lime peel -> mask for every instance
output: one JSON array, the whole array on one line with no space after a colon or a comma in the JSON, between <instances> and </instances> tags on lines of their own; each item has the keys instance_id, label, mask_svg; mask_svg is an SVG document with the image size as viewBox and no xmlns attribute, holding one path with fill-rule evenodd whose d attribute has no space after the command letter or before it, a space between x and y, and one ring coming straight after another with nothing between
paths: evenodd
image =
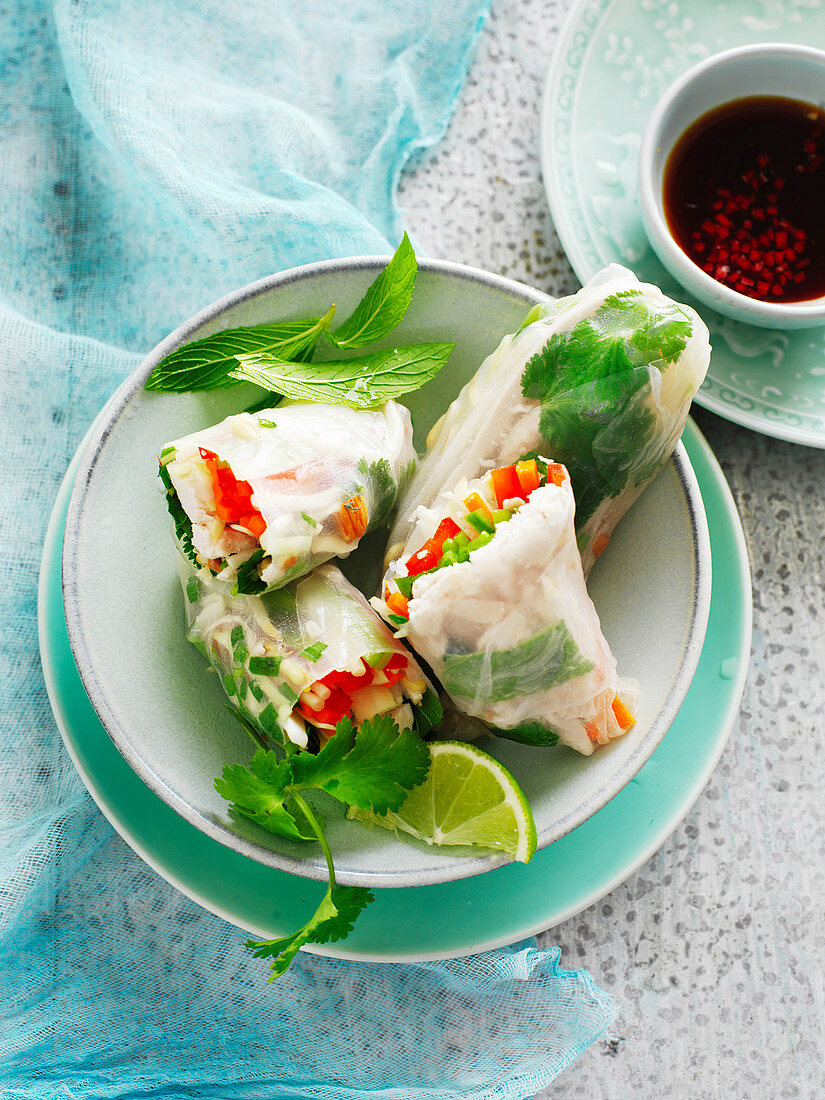
<instances>
[{"instance_id":1,"label":"lime peel","mask_svg":"<svg viewBox=\"0 0 825 1100\"><path fill-rule=\"evenodd\" d=\"M493 757L472 745L456 741L439 741L430 744L430 767L425 781L410 791L399 810L381 815L372 812L350 808L347 817L411 835L433 846L472 845L505 852L518 862L529 862L536 850L536 829L531 809L523 792L511 773Z\"/></svg>"}]
</instances>

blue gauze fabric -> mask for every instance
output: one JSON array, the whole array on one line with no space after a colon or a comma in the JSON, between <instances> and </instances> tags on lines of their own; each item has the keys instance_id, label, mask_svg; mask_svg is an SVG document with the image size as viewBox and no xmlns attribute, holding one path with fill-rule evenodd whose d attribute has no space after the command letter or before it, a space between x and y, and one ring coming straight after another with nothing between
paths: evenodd
<instances>
[{"instance_id":1,"label":"blue gauze fabric","mask_svg":"<svg viewBox=\"0 0 825 1100\"><path fill-rule=\"evenodd\" d=\"M412 152L439 139L449 117L489 0L213 0L20 0L17 12L6 7L0 39L0 318L3 451L2 555L4 578L0 779L0 1094L7 1100L137 1097L320 1098L518 1097L537 1091L608 1026L615 1006L584 973L560 971L558 952L522 945L466 959L417 965L366 965L301 954L280 984L266 985L263 964L243 950L243 934L181 896L134 856L97 811L64 752L44 691L36 635L36 584L40 547L59 480L93 415L146 351L190 314L226 292L274 271L323 258L391 251L402 231L394 196L400 171Z\"/></svg>"}]
</instances>

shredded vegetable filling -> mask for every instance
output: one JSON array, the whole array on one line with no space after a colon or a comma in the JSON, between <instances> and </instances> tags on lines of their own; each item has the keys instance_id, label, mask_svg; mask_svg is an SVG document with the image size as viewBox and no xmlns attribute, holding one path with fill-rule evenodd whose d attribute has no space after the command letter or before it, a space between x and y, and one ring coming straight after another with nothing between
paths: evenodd
<instances>
[{"instance_id":1,"label":"shredded vegetable filling","mask_svg":"<svg viewBox=\"0 0 825 1100\"><path fill-rule=\"evenodd\" d=\"M320 731L322 736L329 737L334 733L336 724L344 717L350 717L358 724L378 714L392 712L400 728L410 728L413 724L412 709L406 701L407 695L420 696L425 686L423 682L410 679L409 662L402 654L394 654L383 667L372 667L361 658L362 672L332 671L309 686L300 696L299 709L303 717Z\"/></svg>"},{"instance_id":2,"label":"shredded vegetable filling","mask_svg":"<svg viewBox=\"0 0 825 1100\"><path fill-rule=\"evenodd\" d=\"M443 518L434 534L405 563L406 574L395 578L395 591L387 586L384 595L385 602L391 614L401 620L409 619L408 604L412 595L415 578L456 563L467 561L471 552L492 540L497 525L510 519L513 513L527 501L534 490L549 483L560 486L568 476L562 464L532 458L522 460L512 465L492 470L482 481L487 500L478 492L472 492L462 502L467 512L456 520L450 517ZM498 507L491 508L493 500Z\"/></svg>"}]
</instances>

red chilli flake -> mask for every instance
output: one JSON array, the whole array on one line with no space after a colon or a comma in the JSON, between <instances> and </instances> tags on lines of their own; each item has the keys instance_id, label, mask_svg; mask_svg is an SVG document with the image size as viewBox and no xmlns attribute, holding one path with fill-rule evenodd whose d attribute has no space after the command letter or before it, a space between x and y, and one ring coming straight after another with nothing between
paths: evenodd
<instances>
[{"instance_id":1,"label":"red chilli flake","mask_svg":"<svg viewBox=\"0 0 825 1100\"><path fill-rule=\"evenodd\" d=\"M825 293L825 173L818 170L825 162L825 112L810 105L777 97L754 97L717 108L704 116L680 138L666 164L664 194L666 218L677 243L709 276L744 295L763 300L803 300Z\"/></svg>"}]
</instances>

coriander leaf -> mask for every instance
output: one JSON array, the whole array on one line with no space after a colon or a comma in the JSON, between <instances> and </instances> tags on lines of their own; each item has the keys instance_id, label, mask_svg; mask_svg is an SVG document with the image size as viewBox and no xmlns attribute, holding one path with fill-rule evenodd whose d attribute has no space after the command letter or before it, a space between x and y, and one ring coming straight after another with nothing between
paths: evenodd
<instances>
[{"instance_id":1,"label":"coriander leaf","mask_svg":"<svg viewBox=\"0 0 825 1100\"><path fill-rule=\"evenodd\" d=\"M363 888L346 888L336 885L332 855L318 813L304 797L301 789L320 788L340 799L379 813L399 808L409 789L425 780L431 758L427 746L410 730L401 731L391 716L384 714L363 723L357 734L349 717L340 721L333 736L316 755L300 751L286 758L262 749L256 752L248 769L241 765L226 766L214 785L220 794L231 801L230 813L247 818L277 834L300 840L316 839L324 851L330 884L315 914L296 933L267 941L251 941L246 945L259 957L272 958L272 980L285 972L297 951L305 944L330 942L348 936L359 913L374 898L370 891Z\"/></svg>"},{"instance_id":2,"label":"coriander leaf","mask_svg":"<svg viewBox=\"0 0 825 1100\"><path fill-rule=\"evenodd\" d=\"M236 380L229 373L238 366L240 355L252 353L273 355L285 361L310 359L319 337L329 326L335 311L333 305L324 317L229 329L184 345L174 351L155 367L145 386L147 390L170 392L209 390L233 385Z\"/></svg>"},{"instance_id":3,"label":"coriander leaf","mask_svg":"<svg viewBox=\"0 0 825 1100\"><path fill-rule=\"evenodd\" d=\"M216 792L232 803L234 813L249 819L278 835L300 840L315 840L316 835L288 790L291 774L289 759L280 759L274 751L259 749L255 754L248 769L240 764L224 767L222 777L214 781Z\"/></svg>"},{"instance_id":4,"label":"coriander leaf","mask_svg":"<svg viewBox=\"0 0 825 1100\"><path fill-rule=\"evenodd\" d=\"M566 332L554 333L545 346L529 360L521 376L523 395L541 402L540 428L547 454L568 468L576 501L576 524L579 529L605 498L617 496L627 484L638 485L649 479L660 461L657 453L644 458L656 422L651 407L651 366L663 372L680 356L692 331L692 322L676 302L649 303L641 291L633 289L609 295L594 313Z\"/></svg>"},{"instance_id":5,"label":"coriander leaf","mask_svg":"<svg viewBox=\"0 0 825 1100\"><path fill-rule=\"evenodd\" d=\"M307 923L291 935L268 941L247 941L246 946L256 958L273 958L271 981L281 976L288 968L297 951L307 943L325 943L345 938L352 930L356 919L366 906L375 899L370 889L362 887L345 887L338 885L330 885L319 907Z\"/></svg>"},{"instance_id":6,"label":"coriander leaf","mask_svg":"<svg viewBox=\"0 0 825 1100\"><path fill-rule=\"evenodd\" d=\"M443 684L449 694L471 699L476 695L483 672L485 702L492 703L537 693L591 671L593 664L584 658L564 622L560 620L538 634L509 649L488 652L445 653Z\"/></svg>"},{"instance_id":7,"label":"coriander leaf","mask_svg":"<svg viewBox=\"0 0 825 1100\"><path fill-rule=\"evenodd\" d=\"M387 336L404 317L412 296L417 269L415 254L406 232L398 248L386 267L371 285L351 316L335 330L326 334L331 342L341 348L362 348Z\"/></svg>"},{"instance_id":8,"label":"coriander leaf","mask_svg":"<svg viewBox=\"0 0 825 1100\"><path fill-rule=\"evenodd\" d=\"M291 762L296 786L321 788L342 802L380 813L398 809L403 802L407 792L425 780L430 761L429 750L413 730L400 730L389 714L381 714L362 723L356 734L351 719L344 718L337 724L335 733L317 755L306 753L296 755Z\"/></svg>"},{"instance_id":9,"label":"coriander leaf","mask_svg":"<svg viewBox=\"0 0 825 1100\"><path fill-rule=\"evenodd\" d=\"M241 365L230 373L234 379L250 382L294 400L321 401L325 403L347 405L354 408L371 408L383 404L388 400L418 389L437 374L448 360L455 346L451 343L424 343L375 352L345 360L298 364L269 356L255 354L239 356Z\"/></svg>"},{"instance_id":10,"label":"coriander leaf","mask_svg":"<svg viewBox=\"0 0 825 1100\"><path fill-rule=\"evenodd\" d=\"M374 494L375 504L370 521L371 527L377 528L383 525L389 517L395 504L398 486L387 458L379 459L370 464L363 458L359 462L358 469L366 482L370 483Z\"/></svg>"}]
</instances>

